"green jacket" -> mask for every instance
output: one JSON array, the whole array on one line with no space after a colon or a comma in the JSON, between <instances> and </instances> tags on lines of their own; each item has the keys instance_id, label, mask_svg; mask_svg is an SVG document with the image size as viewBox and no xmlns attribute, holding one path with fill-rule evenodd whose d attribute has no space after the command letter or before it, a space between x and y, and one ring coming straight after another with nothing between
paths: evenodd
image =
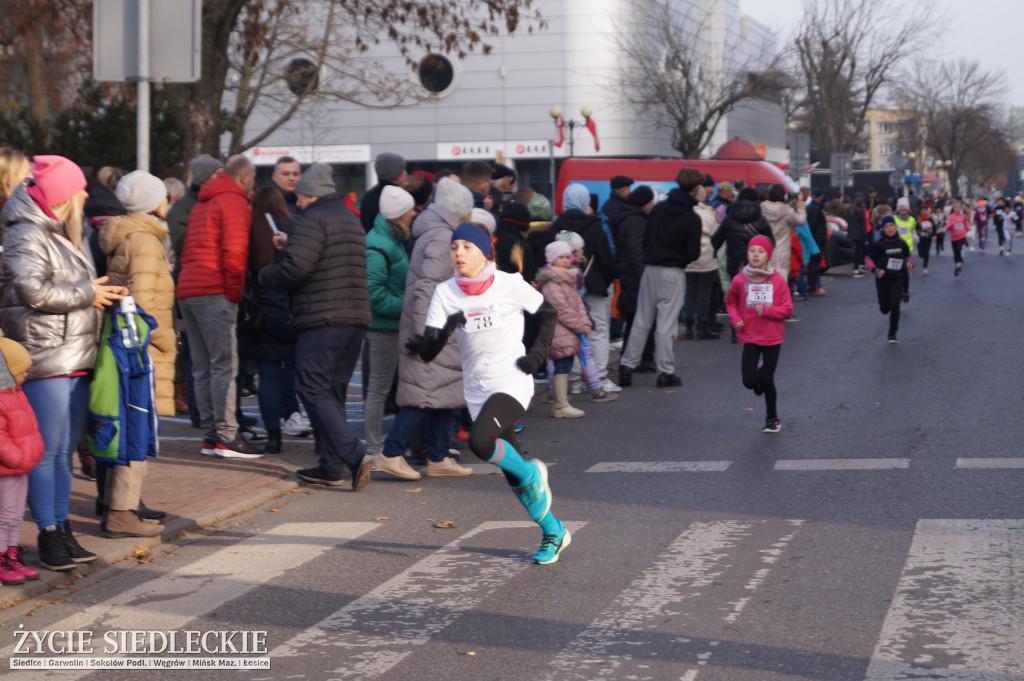
<instances>
[{"instance_id":1,"label":"green jacket","mask_svg":"<svg viewBox=\"0 0 1024 681\"><path fill-rule=\"evenodd\" d=\"M189 215L198 201L198 192L191 186L181 198L172 205L167 215L167 222L172 249L177 263L181 262L182 251L188 226ZM180 269L180 265L176 265L176 269Z\"/></svg>"},{"instance_id":2,"label":"green jacket","mask_svg":"<svg viewBox=\"0 0 1024 681\"><path fill-rule=\"evenodd\" d=\"M409 267L409 260L405 248L405 236L389 224L382 216L378 215L371 230L366 236L367 250L367 280L372 316L371 331L398 333L405 291L406 278Z\"/></svg>"}]
</instances>

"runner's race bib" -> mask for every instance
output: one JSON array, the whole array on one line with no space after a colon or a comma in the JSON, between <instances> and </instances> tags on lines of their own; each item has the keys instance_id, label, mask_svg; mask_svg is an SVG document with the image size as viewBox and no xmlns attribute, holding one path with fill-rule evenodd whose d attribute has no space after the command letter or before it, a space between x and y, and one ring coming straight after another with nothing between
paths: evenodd
<instances>
[{"instance_id":1,"label":"runner's race bib","mask_svg":"<svg viewBox=\"0 0 1024 681\"><path fill-rule=\"evenodd\" d=\"M773 305L773 288L771 284L755 284L751 283L747 285L747 296L746 303L749 308L758 305L768 306L769 307Z\"/></svg>"},{"instance_id":2,"label":"runner's race bib","mask_svg":"<svg viewBox=\"0 0 1024 681\"><path fill-rule=\"evenodd\" d=\"M898 271L902 270L903 264L903 260L899 258L889 258L887 264L886 269Z\"/></svg>"},{"instance_id":3,"label":"runner's race bib","mask_svg":"<svg viewBox=\"0 0 1024 681\"><path fill-rule=\"evenodd\" d=\"M490 330L502 327L502 320L500 311L495 304L471 307L465 311L467 321L464 328L465 332L469 333L473 333Z\"/></svg>"}]
</instances>

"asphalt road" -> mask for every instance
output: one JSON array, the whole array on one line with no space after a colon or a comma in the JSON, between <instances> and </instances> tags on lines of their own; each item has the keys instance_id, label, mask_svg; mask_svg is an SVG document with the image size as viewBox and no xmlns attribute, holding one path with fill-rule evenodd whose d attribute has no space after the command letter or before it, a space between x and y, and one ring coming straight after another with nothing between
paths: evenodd
<instances>
[{"instance_id":1,"label":"asphalt road","mask_svg":"<svg viewBox=\"0 0 1024 681\"><path fill-rule=\"evenodd\" d=\"M683 388L656 390L652 377L640 378L613 403L575 399L588 415L577 421L550 420L543 405L524 419L523 449L550 463L555 513L571 524L574 540L556 565L541 567L528 563L539 537L499 476L482 467L472 478L400 481L377 475L364 493L304 488L230 525L187 537L157 553L149 564L116 566L78 583L57 601L5 624L0 657L9 658L14 630L92 630L101 650L103 631L265 631L267 653L243 657L270 657L271 668L245 671L101 671L90 678L360 679L417 680L892 681L911 678L968 681L1024 681L1024 483L1020 304L1024 263L996 256L968 252L963 276L954 279L951 254L933 260L929 276L915 271L896 346L888 343L870 277L827 282L827 297L796 305L803 322L789 324L777 374L782 432L763 435L764 403L740 384L739 347L724 340L676 344ZM50 677L23 670L10 678L79 678L85 671Z\"/></svg>"}]
</instances>

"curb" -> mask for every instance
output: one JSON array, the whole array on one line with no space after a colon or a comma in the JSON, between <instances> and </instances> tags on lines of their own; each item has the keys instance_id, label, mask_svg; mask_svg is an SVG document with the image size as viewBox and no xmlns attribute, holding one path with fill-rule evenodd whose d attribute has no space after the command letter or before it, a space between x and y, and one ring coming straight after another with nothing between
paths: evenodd
<instances>
[{"instance_id":1,"label":"curb","mask_svg":"<svg viewBox=\"0 0 1024 681\"><path fill-rule=\"evenodd\" d=\"M286 477L204 510L192 516L177 517L166 523L164 532L159 537L143 538L131 538L120 540L118 545L99 555L97 560L66 572L58 572L41 569L39 580L27 581L18 585L7 585L0 588L3 601L0 612L23 603L27 600L59 588L65 588L82 577L89 576L107 567L133 557L136 545L151 548L172 542L185 533L214 525L223 520L236 516L289 493L300 486L300 481L290 477L292 470L285 470Z\"/></svg>"}]
</instances>

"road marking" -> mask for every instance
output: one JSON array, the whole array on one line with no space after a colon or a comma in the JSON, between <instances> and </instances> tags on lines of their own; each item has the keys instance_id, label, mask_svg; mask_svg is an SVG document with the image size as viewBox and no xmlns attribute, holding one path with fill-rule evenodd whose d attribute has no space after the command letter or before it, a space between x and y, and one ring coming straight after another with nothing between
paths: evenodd
<instances>
[{"instance_id":1,"label":"road marking","mask_svg":"<svg viewBox=\"0 0 1024 681\"><path fill-rule=\"evenodd\" d=\"M676 653L668 660L663 655L666 632L680 630L679 622L700 622L706 612L723 611L722 620L733 623L765 579L769 568L790 544L803 520L731 520L693 523L666 548L650 567L617 596L613 602L550 663L546 681L603 681L660 678L659 673L689 681L696 680L699 668L707 664L718 641L709 641L710 650L685 649L693 640L676 636ZM721 608L722 593L711 586L741 581L732 579L739 571L753 572L728 608ZM753 542L763 545L756 561L743 561L742 552ZM683 627L699 630L699 626Z\"/></svg>"},{"instance_id":2,"label":"road marking","mask_svg":"<svg viewBox=\"0 0 1024 681\"><path fill-rule=\"evenodd\" d=\"M276 666L284 659L312 655L320 662L329 650L343 650L344 668L321 672L333 679L367 679L380 677L489 596L503 584L528 569L540 570L545 568L531 565L530 554L519 550L496 551L490 549L483 551L464 546L468 540L483 532L506 529L530 530L539 540L539 528L531 521L492 521L483 523L377 587L270 652ZM575 532L587 523L564 521L565 526Z\"/></svg>"},{"instance_id":3,"label":"road marking","mask_svg":"<svg viewBox=\"0 0 1024 681\"><path fill-rule=\"evenodd\" d=\"M782 460L777 461L774 468L780 471L812 471L833 470L837 471L862 470L906 469L910 467L910 458L877 458L875 459L828 459Z\"/></svg>"},{"instance_id":4,"label":"road marking","mask_svg":"<svg viewBox=\"0 0 1024 681\"><path fill-rule=\"evenodd\" d=\"M585 472L590 473L650 473L673 472L721 472L727 470L732 462L728 461L669 461L667 462L603 462L594 465Z\"/></svg>"},{"instance_id":5,"label":"road marking","mask_svg":"<svg viewBox=\"0 0 1024 681\"><path fill-rule=\"evenodd\" d=\"M330 549L357 538L380 526L372 522L318 522L314 523L286 523L216 552L83 610L49 627L51 631L93 630L100 622L104 631L156 630L165 631L181 629L185 624L315 558ZM55 678L52 672L19 672L18 681ZM60 680L81 678L93 671L62 671L56 673ZM12 647L0 652L0 659L11 656ZM102 644L95 649L103 651ZM109 658L117 655L102 654Z\"/></svg>"},{"instance_id":6,"label":"road marking","mask_svg":"<svg viewBox=\"0 0 1024 681\"><path fill-rule=\"evenodd\" d=\"M1024 468L1024 458L958 458L956 462L956 468L961 469L997 469Z\"/></svg>"},{"instance_id":7,"label":"road marking","mask_svg":"<svg viewBox=\"0 0 1024 681\"><path fill-rule=\"evenodd\" d=\"M895 681L913 678L964 681L1010 681L1024 678L1024 592L1020 587L1020 577L1024 572L1024 520L920 520L893 600L886 617L878 643L868 667L866 681Z\"/></svg>"}]
</instances>

